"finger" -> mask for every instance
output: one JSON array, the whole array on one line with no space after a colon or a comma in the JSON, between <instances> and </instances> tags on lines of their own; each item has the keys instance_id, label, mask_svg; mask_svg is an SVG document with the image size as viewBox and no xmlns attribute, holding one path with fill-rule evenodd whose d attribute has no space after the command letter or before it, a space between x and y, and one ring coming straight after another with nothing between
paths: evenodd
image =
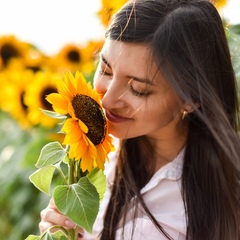
<instances>
[{"instance_id":1,"label":"finger","mask_svg":"<svg viewBox=\"0 0 240 240\"><path fill-rule=\"evenodd\" d=\"M59 218L57 222L59 226L60 225L69 228L75 228L76 226L76 224L75 224L71 221L65 216L59 212L54 202L54 199L52 198L51 197L48 207L46 208L50 210L44 211L43 213L47 219L45 220L51 220L51 221L55 218ZM47 212L51 210L53 210L52 214ZM57 214L59 213L60 215ZM49 219L47 218L50 217Z\"/></svg>"},{"instance_id":2,"label":"finger","mask_svg":"<svg viewBox=\"0 0 240 240\"><path fill-rule=\"evenodd\" d=\"M51 198L49 202L49 203L48 207L52 209L58 210L56 206L53 198Z\"/></svg>"},{"instance_id":3,"label":"finger","mask_svg":"<svg viewBox=\"0 0 240 240\"><path fill-rule=\"evenodd\" d=\"M41 234L47 230L54 225L50 224L52 223L41 221L39 224L39 229ZM58 229L55 230L56 232L57 230ZM53 233L54 231L54 230L52 231Z\"/></svg>"},{"instance_id":4,"label":"finger","mask_svg":"<svg viewBox=\"0 0 240 240\"><path fill-rule=\"evenodd\" d=\"M41 211L40 215L43 222L48 222L52 224L50 225L59 225L63 227L70 228L74 228L76 225L65 216L56 210L52 209L48 207L47 208Z\"/></svg>"}]
</instances>

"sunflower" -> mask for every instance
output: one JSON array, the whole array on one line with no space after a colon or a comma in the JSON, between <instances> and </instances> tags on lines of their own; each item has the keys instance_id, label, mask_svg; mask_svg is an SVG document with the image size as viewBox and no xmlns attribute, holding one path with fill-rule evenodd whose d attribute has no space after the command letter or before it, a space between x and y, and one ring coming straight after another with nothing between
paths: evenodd
<instances>
[{"instance_id":1,"label":"sunflower","mask_svg":"<svg viewBox=\"0 0 240 240\"><path fill-rule=\"evenodd\" d=\"M2 110L2 103L4 100L4 93L3 89L4 91L6 84L7 86L7 80L5 76L4 71L0 71L0 81L1 85L0 90L0 110Z\"/></svg>"},{"instance_id":2,"label":"sunflower","mask_svg":"<svg viewBox=\"0 0 240 240\"><path fill-rule=\"evenodd\" d=\"M99 167L100 169L104 169L105 160L108 159L107 154L114 149L112 142L112 138L108 135L107 128L107 122L100 102L100 98L96 91L92 87L90 82L87 83L82 73L76 72L75 76L71 73L65 74L63 80L56 82L58 93L53 93L47 96L47 100L51 103L55 112L65 115L68 117L64 123L62 130L66 135L63 144L69 146L69 158L77 160L81 160L80 166L83 171L90 170L94 167Z\"/></svg>"},{"instance_id":3,"label":"sunflower","mask_svg":"<svg viewBox=\"0 0 240 240\"><path fill-rule=\"evenodd\" d=\"M215 5L217 9L221 9L222 8L227 4L227 0L212 0L213 4Z\"/></svg>"},{"instance_id":4,"label":"sunflower","mask_svg":"<svg viewBox=\"0 0 240 240\"><path fill-rule=\"evenodd\" d=\"M103 46L104 41L102 40L97 41L97 40L95 41L88 41L88 42L84 48L82 50L82 71L85 74L83 75L88 75L93 73L96 69L96 61L98 53L99 53Z\"/></svg>"},{"instance_id":5,"label":"sunflower","mask_svg":"<svg viewBox=\"0 0 240 240\"><path fill-rule=\"evenodd\" d=\"M77 44L71 43L67 43L69 44L66 44L61 48L57 54L52 57L52 69L53 69L60 72L69 72L67 71L76 72L77 70L81 71L82 69L82 49L83 47Z\"/></svg>"},{"instance_id":6,"label":"sunflower","mask_svg":"<svg viewBox=\"0 0 240 240\"><path fill-rule=\"evenodd\" d=\"M99 10L98 15L103 25L106 27L108 26L110 21L112 17L127 1L128 0L122 0L116 1L110 0L102 0L101 3L102 3L102 7L100 11Z\"/></svg>"},{"instance_id":7,"label":"sunflower","mask_svg":"<svg viewBox=\"0 0 240 240\"><path fill-rule=\"evenodd\" d=\"M40 109L53 110L51 104L46 100L46 96L51 93L56 93L57 91L56 87L55 82L54 80L60 76L56 74L48 71L48 72L39 71L37 72L36 72L32 80L28 85L26 88L26 90L24 98L24 102L27 107L28 105L28 118L34 126L35 125L39 125L39 124L45 127L50 128L56 125L57 124L57 120L50 117L44 114Z\"/></svg>"},{"instance_id":8,"label":"sunflower","mask_svg":"<svg viewBox=\"0 0 240 240\"><path fill-rule=\"evenodd\" d=\"M24 62L28 48L28 44L19 40L13 35L8 35L0 37L0 69L6 68L11 62L11 61L15 59L15 60L18 59Z\"/></svg>"},{"instance_id":9,"label":"sunflower","mask_svg":"<svg viewBox=\"0 0 240 240\"><path fill-rule=\"evenodd\" d=\"M10 114L11 117L17 121L21 127L26 128L30 127L32 126L27 116L28 108L26 104L24 103L24 99L26 91L26 87L33 79L34 75L32 71L28 70L16 71L11 70L6 70L1 72L1 106L2 110Z\"/></svg>"},{"instance_id":10,"label":"sunflower","mask_svg":"<svg viewBox=\"0 0 240 240\"><path fill-rule=\"evenodd\" d=\"M48 56L47 56L34 46L30 45L29 46L29 47L25 61L24 66L27 69L29 69L33 71L33 72L42 71L43 71L49 68L48 65Z\"/></svg>"}]
</instances>

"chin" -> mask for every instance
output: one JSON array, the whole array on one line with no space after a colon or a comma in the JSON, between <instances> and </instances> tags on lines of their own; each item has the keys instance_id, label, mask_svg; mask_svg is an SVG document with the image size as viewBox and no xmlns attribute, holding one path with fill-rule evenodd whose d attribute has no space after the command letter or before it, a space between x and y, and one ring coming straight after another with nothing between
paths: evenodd
<instances>
[{"instance_id":1,"label":"chin","mask_svg":"<svg viewBox=\"0 0 240 240\"><path fill-rule=\"evenodd\" d=\"M109 131L110 135L112 135L114 138L123 139L121 140L126 139L137 137L137 136L134 135L129 132L120 130L118 129L111 129L110 127Z\"/></svg>"}]
</instances>

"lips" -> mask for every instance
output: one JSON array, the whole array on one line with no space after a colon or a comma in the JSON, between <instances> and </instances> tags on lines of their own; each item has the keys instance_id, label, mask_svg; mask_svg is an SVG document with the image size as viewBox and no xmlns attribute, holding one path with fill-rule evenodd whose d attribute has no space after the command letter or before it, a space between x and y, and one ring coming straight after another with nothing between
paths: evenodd
<instances>
[{"instance_id":1,"label":"lips","mask_svg":"<svg viewBox=\"0 0 240 240\"><path fill-rule=\"evenodd\" d=\"M106 110L106 116L109 121L115 123L119 123L130 120L129 118L122 117L113 113L110 111Z\"/></svg>"}]
</instances>

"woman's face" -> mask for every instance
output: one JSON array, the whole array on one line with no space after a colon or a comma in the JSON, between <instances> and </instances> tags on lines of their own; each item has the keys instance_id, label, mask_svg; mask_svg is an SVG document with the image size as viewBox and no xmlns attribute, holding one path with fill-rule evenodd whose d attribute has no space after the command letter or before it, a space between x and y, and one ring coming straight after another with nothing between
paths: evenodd
<instances>
[{"instance_id":1,"label":"woman's face","mask_svg":"<svg viewBox=\"0 0 240 240\"><path fill-rule=\"evenodd\" d=\"M144 135L154 139L162 139L177 135L179 125L183 111L181 102L174 90L170 87L156 67L153 63L149 64L150 56L149 50L146 45L120 42L121 41L106 40L100 55L100 62L97 69L94 80L95 90L102 95L102 103L105 110L106 116L109 121L109 132L114 136L121 139L131 138Z\"/></svg>"}]
</instances>

